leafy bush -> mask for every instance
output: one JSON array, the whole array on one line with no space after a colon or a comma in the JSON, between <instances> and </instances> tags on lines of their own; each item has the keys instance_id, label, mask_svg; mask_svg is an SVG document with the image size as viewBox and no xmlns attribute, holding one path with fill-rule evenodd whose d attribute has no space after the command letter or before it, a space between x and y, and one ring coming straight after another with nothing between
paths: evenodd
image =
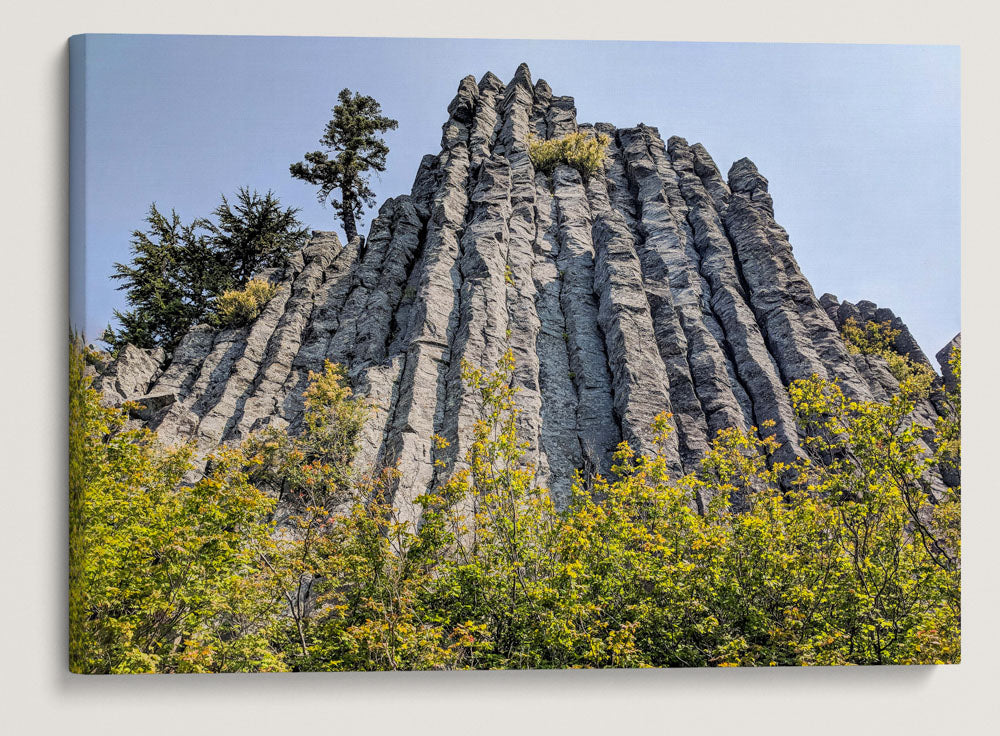
<instances>
[{"instance_id":1,"label":"leafy bush","mask_svg":"<svg viewBox=\"0 0 1000 736\"><path fill-rule=\"evenodd\" d=\"M327 539L323 554L312 557L317 600L301 645L303 669L532 668L958 662L960 625L959 500L957 493L932 504L922 484L939 457L926 455L911 415L924 387L910 379L888 404L847 402L835 384L813 379L795 384L790 392L813 460L789 466L771 462L777 442L730 429L720 433L697 474L671 478L663 452L640 456L624 443L618 449L613 476L574 484L572 504L557 511L524 458L526 443L518 437L512 355L508 353L496 373L465 366L463 376L482 403L465 464L442 484L416 499L423 509L419 525L392 503L385 484L358 486L351 502L338 508L298 544L318 549L316 538ZM662 414L652 428L664 448L670 424ZM695 495L713 498L705 514L695 512ZM745 512L734 513L731 499L739 495Z\"/></svg>"},{"instance_id":2,"label":"leafy bush","mask_svg":"<svg viewBox=\"0 0 1000 736\"><path fill-rule=\"evenodd\" d=\"M650 428L661 449L642 456L622 442L610 477L575 478L570 508L557 510L525 457L527 444L519 435L511 352L492 373L463 364L463 376L482 407L464 461L450 476L412 501L393 498L397 469L365 476L351 466L368 409L335 365L311 376L301 434L273 428L221 453L204 480L186 486L191 449L163 450L147 430L125 430L126 411L103 408L84 377L79 350L71 366L71 654L75 672L333 670L944 663L960 661L960 496L957 488L932 501L927 477L944 463L959 463L960 403L956 394L935 427L920 427L913 413L930 388L920 375L902 379L899 392L884 403L850 401L835 383L812 377L788 389L809 459L775 463L776 440L732 429L720 431L698 470L681 478L671 476L664 449L670 425L665 413ZM711 499L704 513L696 512L698 498ZM436 460L442 478L449 468Z\"/></svg>"},{"instance_id":3,"label":"leafy bush","mask_svg":"<svg viewBox=\"0 0 1000 736\"><path fill-rule=\"evenodd\" d=\"M894 347L894 342L900 331L892 327L889 321L880 322L868 321L863 326L858 324L857 320L852 317L846 320L841 329L841 335L847 345L849 352L856 354L873 355L883 358L886 362L889 370L900 383L910 378L919 377L927 381L932 381L934 374L931 369L914 361L908 356L900 354Z\"/></svg>"},{"instance_id":4,"label":"leafy bush","mask_svg":"<svg viewBox=\"0 0 1000 736\"><path fill-rule=\"evenodd\" d=\"M286 668L272 647L281 613L264 582L258 556L271 545L269 514L275 502L248 482L239 451L221 449L214 457L210 473L192 486L184 478L193 467L193 447L163 448L151 430L127 428L129 403L119 408L105 408L84 371L84 356L77 340L70 345L70 607L69 666L76 673L200 672L209 671L279 671Z\"/></svg>"},{"instance_id":5,"label":"leafy bush","mask_svg":"<svg viewBox=\"0 0 1000 736\"><path fill-rule=\"evenodd\" d=\"M427 590L415 619L435 622L419 635L446 634L437 644L455 667L598 667L955 662L959 660L960 584L959 498L956 493L932 504L923 484L940 457L925 453L911 412L927 388L917 379L908 380L888 404L846 401L836 385L816 379L796 383L790 391L813 460L789 466L771 462L778 443L732 429L719 433L699 472L680 478L671 478L663 451L642 457L622 442L611 478L596 478L592 488L577 478L570 508L558 513L524 461L525 443L517 437L516 408L509 379L514 359L508 354L496 374L466 369L465 378L482 398L482 414L463 468L443 486L424 497L424 524L413 534L411 545L432 561L413 588ZM667 416L659 416L652 429L662 448L666 446ZM695 511L695 495L714 499L704 515ZM467 645L455 660L455 632L464 632ZM733 514L732 498L742 497L746 511Z\"/></svg>"},{"instance_id":6,"label":"leafy bush","mask_svg":"<svg viewBox=\"0 0 1000 736\"><path fill-rule=\"evenodd\" d=\"M559 138L548 140L529 139L529 154L536 169L551 175L559 164L567 165L579 171L585 180L603 166L607 147L610 143L610 137L605 134L590 135L578 131Z\"/></svg>"},{"instance_id":7,"label":"leafy bush","mask_svg":"<svg viewBox=\"0 0 1000 736\"><path fill-rule=\"evenodd\" d=\"M236 327L248 324L258 317L267 303L276 293L277 287L261 279L251 279L243 289L234 289L226 291L215 300L215 321L218 326L225 327Z\"/></svg>"}]
</instances>

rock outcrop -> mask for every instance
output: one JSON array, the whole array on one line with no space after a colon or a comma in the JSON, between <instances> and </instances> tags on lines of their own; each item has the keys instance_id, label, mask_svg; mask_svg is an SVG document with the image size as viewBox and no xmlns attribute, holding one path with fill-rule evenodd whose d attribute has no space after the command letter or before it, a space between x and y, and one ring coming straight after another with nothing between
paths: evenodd
<instances>
[{"instance_id":1,"label":"rock outcrop","mask_svg":"<svg viewBox=\"0 0 1000 736\"><path fill-rule=\"evenodd\" d=\"M869 322L888 323L891 329L897 333L893 341L892 347L898 354L907 356L916 363L931 367L931 363L921 349L905 324L891 309L881 307L867 300L862 300L855 304L847 301L841 302L833 294L824 294L820 299L821 304L838 327L841 328L848 320L853 319L860 327ZM950 351L951 342L946 348Z\"/></svg>"},{"instance_id":2,"label":"rock outcrop","mask_svg":"<svg viewBox=\"0 0 1000 736\"><path fill-rule=\"evenodd\" d=\"M958 334L941 349L936 353L935 358L938 362L941 368L941 372L945 386L950 391L954 391L958 386L959 380L951 363L952 354L955 349L961 350L961 334Z\"/></svg>"},{"instance_id":3,"label":"rock outcrop","mask_svg":"<svg viewBox=\"0 0 1000 736\"><path fill-rule=\"evenodd\" d=\"M849 354L838 329L846 317L899 320L872 304L818 300L795 261L787 234L775 220L767 181L748 158L735 163L724 177L704 147L674 136L665 143L656 128L578 125L573 98L556 96L522 64L508 85L492 74L462 79L443 128L440 153L423 157L410 194L385 201L367 237L342 245L333 233L316 233L283 273L266 274L280 288L259 318L247 328L218 331L200 325L186 336L168 361L127 352L103 379L110 398L157 398L144 419L166 442L194 441L202 454L274 423L298 429L307 374L329 360L347 365L352 383L373 405L359 463L400 466L399 498L410 499L436 480L435 459L454 467L468 447L478 402L461 380L461 362L492 368L507 349L513 350L521 427L531 460L558 503L566 502L572 471L606 472L620 440L648 450L650 421L661 412L673 413L668 459L677 472L693 469L720 428L770 426L787 458L802 453L786 385L814 374L838 381L857 400L885 397L894 380L882 364ZM534 170L528 151L529 137L548 138L595 129L611 136L606 166L585 180L572 168L560 165L551 177ZM898 342L900 351L927 362L904 324ZM447 450L434 449L434 434L450 440Z\"/></svg>"},{"instance_id":4,"label":"rock outcrop","mask_svg":"<svg viewBox=\"0 0 1000 736\"><path fill-rule=\"evenodd\" d=\"M146 350L127 343L119 352L116 358L99 373L94 382L94 387L100 392L103 402L107 405L117 406L126 401L136 399L145 395L152 382L159 377L166 355L162 349Z\"/></svg>"}]
</instances>

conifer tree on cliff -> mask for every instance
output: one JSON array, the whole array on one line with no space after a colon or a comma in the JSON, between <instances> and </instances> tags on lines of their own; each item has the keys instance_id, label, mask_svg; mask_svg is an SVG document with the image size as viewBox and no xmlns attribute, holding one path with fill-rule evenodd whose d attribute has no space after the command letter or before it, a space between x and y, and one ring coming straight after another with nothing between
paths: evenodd
<instances>
[{"instance_id":1,"label":"conifer tree on cliff","mask_svg":"<svg viewBox=\"0 0 1000 736\"><path fill-rule=\"evenodd\" d=\"M192 326L209 318L217 305L217 298L228 289L244 287L259 269L282 266L287 256L303 245L308 238L308 230L297 218L298 208L285 208L269 189L264 196L248 187L240 187L232 201L223 194L221 203L213 212L215 219L197 218L188 225L183 224L176 212L161 213L153 202L146 218L147 228L133 231L131 244L132 260L129 264L116 263L111 278L122 283L116 288L125 292L129 310L115 310L114 315L121 326L117 331L109 325L100 338L115 352L129 343L141 348L162 347L170 353Z\"/></svg>"},{"instance_id":2,"label":"conifer tree on cliff","mask_svg":"<svg viewBox=\"0 0 1000 736\"><path fill-rule=\"evenodd\" d=\"M319 186L318 201L325 202L335 190L341 190L340 202L333 201L334 210L340 215L348 241L357 235L356 218L360 216L365 206L374 206L374 194L368 185L368 172L372 170L379 172L385 171L385 162L389 149L379 134L398 128L398 121L382 115L381 105L373 98L344 88L338 95L339 102L333 109L333 117L327 124L325 133L319 142L328 150L305 153L305 161L292 164L289 169L292 176Z\"/></svg>"}]
</instances>

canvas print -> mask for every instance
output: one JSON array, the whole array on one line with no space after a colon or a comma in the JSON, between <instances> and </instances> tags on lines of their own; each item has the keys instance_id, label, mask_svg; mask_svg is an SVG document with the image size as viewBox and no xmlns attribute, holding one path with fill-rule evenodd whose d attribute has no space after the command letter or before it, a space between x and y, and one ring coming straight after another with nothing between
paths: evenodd
<instances>
[{"instance_id":1,"label":"canvas print","mask_svg":"<svg viewBox=\"0 0 1000 736\"><path fill-rule=\"evenodd\" d=\"M831 665L952 664L960 661L959 53L954 47L416 39L84 35L71 38L71 220L69 669L80 674Z\"/></svg>"}]
</instances>

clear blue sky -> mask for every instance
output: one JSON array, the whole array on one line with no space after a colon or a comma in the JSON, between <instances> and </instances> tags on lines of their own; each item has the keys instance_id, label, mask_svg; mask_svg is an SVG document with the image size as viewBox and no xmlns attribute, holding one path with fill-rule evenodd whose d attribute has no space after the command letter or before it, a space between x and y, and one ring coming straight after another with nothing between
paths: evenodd
<instances>
[{"instance_id":1,"label":"clear blue sky","mask_svg":"<svg viewBox=\"0 0 1000 736\"><path fill-rule=\"evenodd\" d=\"M284 203L302 208L301 219L314 229L340 229L331 210L316 203L313 186L291 179L287 167L316 145L340 89L347 87L376 97L400 127L385 136L391 149L387 172L372 184L379 200L408 191L422 155L439 151L440 129L460 78L492 71L506 82L522 60L557 93L575 96L579 121L656 125L664 138L675 134L705 145L725 175L733 161L748 155L769 179L778 221L788 230L797 259L819 296L827 290L852 301L866 298L896 310L930 356L960 329L960 115L958 47L924 46L525 41L487 40L91 35L86 42L85 305L74 303L74 321L95 339L124 299L107 278L115 261L128 261L130 232L141 225L151 201L164 210L175 208L185 221L211 213L221 196L243 185L275 192ZM370 212L358 229L367 234Z\"/></svg>"}]
</instances>

